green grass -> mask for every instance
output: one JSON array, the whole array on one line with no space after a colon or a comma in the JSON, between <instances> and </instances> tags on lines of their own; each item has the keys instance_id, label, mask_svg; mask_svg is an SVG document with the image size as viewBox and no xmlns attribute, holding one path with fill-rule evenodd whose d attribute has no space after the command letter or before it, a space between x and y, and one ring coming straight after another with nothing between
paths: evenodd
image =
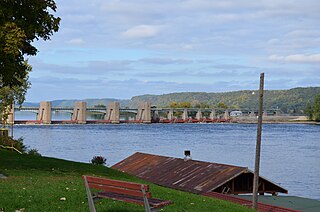
<instances>
[{"instance_id":1,"label":"green grass","mask_svg":"<svg viewBox=\"0 0 320 212\"><path fill-rule=\"evenodd\" d=\"M11 211L22 209L26 211L89 211L86 195L81 176L84 175L93 175L134 182L145 182L137 178L103 166L95 166L90 164L74 162L59 159L26 155L22 155L4 150L0 150L0 173L4 174L9 177L5 179L0 179L0 210ZM151 187L152 197L171 200L175 203L165 207L160 211L252 211L245 207L228 202L166 188L149 183ZM108 199L104 199L95 203L97 211L144 211L144 207L137 205ZM63 197L67 198L64 202L59 199Z\"/></svg>"}]
</instances>

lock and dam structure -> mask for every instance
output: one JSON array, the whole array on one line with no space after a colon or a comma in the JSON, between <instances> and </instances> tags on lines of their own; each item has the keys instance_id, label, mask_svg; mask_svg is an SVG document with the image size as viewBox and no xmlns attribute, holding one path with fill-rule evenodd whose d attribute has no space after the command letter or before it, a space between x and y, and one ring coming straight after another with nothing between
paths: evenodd
<instances>
[{"instance_id":1,"label":"lock and dam structure","mask_svg":"<svg viewBox=\"0 0 320 212\"><path fill-rule=\"evenodd\" d=\"M119 102L112 102L107 106L101 106L87 107L87 102L75 102L74 107L53 107L50 101L41 101L39 107L16 107L12 106L7 121L8 124L108 124L131 123L205 123L228 122L232 121L230 112L226 109L205 108L158 108L152 105L148 102L143 102L139 104L138 108L120 108ZM26 111L35 113L35 120L15 120L15 111ZM70 119L64 120L53 120L53 115L58 113L66 113L70 114ZM257 111L242 110L242 113L248 116L256 116ZM97 118L87 118L90 115ZM273 114L276 112L272 111L270 112Z\"/></svg>"}]
</instances>

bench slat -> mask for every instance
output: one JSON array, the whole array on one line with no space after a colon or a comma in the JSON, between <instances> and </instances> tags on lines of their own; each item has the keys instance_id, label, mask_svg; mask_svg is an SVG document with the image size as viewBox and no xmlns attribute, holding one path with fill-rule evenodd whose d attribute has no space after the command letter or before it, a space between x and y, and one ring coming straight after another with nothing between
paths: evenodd
<instances>
[{"instance_id":1,"label":"bench slat","mask_svg":"<svg viewBox=\"0 0 320 212\"><path fill-rule=\"evenodd\" d=\"M135 183L122 181L96 177L90 176L82 176L85 183L86 188L90 194L87 194L88 198L92 199L91 194L90 187L101 191L95 193L96 197L105 198L109 198L114 200L118 200L131 203L138 204L144 206L146 211L150 211L150 207L153 208L158 208L163 207L167 205L172 204L172 201L168 200L164 200L153 198L151 198L151 193L149 190L149 186L144 184ZM93 205L94 211L95 209ZM90 200L89 203L90 206Z\"/></svg>"},{"instance_id":2,"label":"bench slat","mask_svg":"<svg viewBox=\"0 0 320 212\"><path fill-rule=\"evenodd\" d=\"M135 197L122 194L120 194L109 192L100 192L96 193L96 195L97 197L114 199L115 200L119 200L127 202L129 202L141 205L143 206L144 205L144 201L142 197ZM171 204L172 204L172 202L168 200L163 200L155 198L148 198L149 203L152 208L156 208Z\"/></svg>"},{"instance_id":3,"label":"bench slat","mask_svg":"<svg viewBox=\"0 0 320 212\"><path fill-rule=\"evenodd\" d=\"M93 183L107 185L118 187L122 187L130 189L135 190L141 191L141 186L142 184L135 183L122 181L117 180L113 180L104 178L100 178L96 177L87 176L87 179L88 183ZM149 185L144 185L145 190L146 192L149 191Z\"/></svg>"},{"instance_id":4,"label":"bench slat","mask_svg":"<svg viewBox=\"0 0 320 212\"><path fill-rule=\"evenodd\" d=\"M99 192L95 194L97 197L104 198L108 198L110 199L123 201L137 204L144 206L144 202L143 197L136 197L120 194L109 192Z\"/></svg>"},{"instance_id":5,"label":"bench slat","mask_svg":"<svg viewBox=\"0 0 320 212\"><path fill-rule=\"evenodd\" d=\"M111 192L116 193L129 195L139 197L143 197L143 193L140 191L128 189L121 187L117 187L106 185L99 184L93 183L88 183L90 188L94 188L100 190L108 192ZM146 194L147 198L151 198L151 194L150 192L146 192Z\"/></svg>"}]
</instances>

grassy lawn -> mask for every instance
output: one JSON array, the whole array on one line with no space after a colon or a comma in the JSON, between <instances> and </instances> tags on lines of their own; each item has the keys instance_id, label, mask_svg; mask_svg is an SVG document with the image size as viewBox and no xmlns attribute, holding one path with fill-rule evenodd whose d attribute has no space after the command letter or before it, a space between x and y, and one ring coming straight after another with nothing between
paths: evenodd
<instances>
[{"instance_id":1,"label":"grassy lawn","mask_svg":"<svg viewBox=\"0 0 320 212\"><path fill-rule=\"evenodd\" d=\"M26 155L22 155L4 150L0 150L0 173L9 177L5 179L0 179L0 211L13 211L17 210L24 211L89 211L86 195L81 176L84 175L93 175L128 181L139 182L145 182L137 178L103 166L95 166L90 164L67 161L59 159ZM223 201L158 186L150 183L145 183L150 185L153 197L167 200L171 200L175 203L165 207L160 211L252 211L246 207ZM138 205L108 199L104 199L95 203L97 211L144 211L144 208ZM59 200L64 197L67 200Z\"/></svg>"}]
</instances>

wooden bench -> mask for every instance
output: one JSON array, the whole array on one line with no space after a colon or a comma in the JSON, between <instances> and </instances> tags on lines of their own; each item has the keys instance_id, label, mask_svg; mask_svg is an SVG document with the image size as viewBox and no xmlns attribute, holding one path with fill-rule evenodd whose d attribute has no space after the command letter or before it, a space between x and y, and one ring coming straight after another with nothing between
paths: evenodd
<instances>
[{"instance_id":1,"label":"wooden bench","mask_svg":"<svg viewBox=\"0 0 320 212\"><path fill-rule=\"evenodd\" d=\"M109 179L107 178L102 178L90 176L82 176L86 189L90 212L95 212L94 202L93 200L97 198L106 198L128 202L144 206L146 211L147 212L153 211L157 211L158 209L163 207L172 203L171 201L152 198L150 190L148 185ZM98 190L98 192L94 193L92 197L91 188Z\"/></svg>"}]
</instances>

